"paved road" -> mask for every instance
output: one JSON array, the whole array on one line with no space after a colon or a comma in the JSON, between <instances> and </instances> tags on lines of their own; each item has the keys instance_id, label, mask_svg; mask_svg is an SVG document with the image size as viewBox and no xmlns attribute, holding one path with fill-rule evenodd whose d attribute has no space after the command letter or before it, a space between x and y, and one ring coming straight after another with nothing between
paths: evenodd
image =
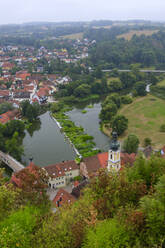
<instances>
[{"instance_id":1,"label":"paved road","mask_svg":"<svg viewBox=\"0 0 165 248\"><path fill-rule=\"evenodd\" d=\"M138 71L141 71L139 72L150 73L165 73L165 70L146 70L142 69ZM119 72L131 72L131 70L130 69L126 69L124 70L118 69ZM110 72L114 70L106 69L108 70L102 70L102 72Z\"/></svg>"}]
</instances>

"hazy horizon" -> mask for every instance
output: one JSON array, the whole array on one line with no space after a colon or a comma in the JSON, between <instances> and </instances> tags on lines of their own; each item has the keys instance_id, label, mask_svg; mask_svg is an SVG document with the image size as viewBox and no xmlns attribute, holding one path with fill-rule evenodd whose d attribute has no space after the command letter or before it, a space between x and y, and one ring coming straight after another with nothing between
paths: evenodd
<instances>
[{"instance_id":1,"label":"hazy horizon","mask_svg":"<svg viewBox=\"0 0 165 248\"><path fill-rule=\"evenodd\" d=\"M61 22L102 20L135 20L160 21L165 21L164 13L165 9L165 1L161 0L154 1L152 0L134 0L136 1L128 0L117 0L113 2L109 0L90 0L92 1L86 0L6 0L0 3L1 14L0 19L0 24L20 24L30 22Z\"/></svg>"}]
</instances>

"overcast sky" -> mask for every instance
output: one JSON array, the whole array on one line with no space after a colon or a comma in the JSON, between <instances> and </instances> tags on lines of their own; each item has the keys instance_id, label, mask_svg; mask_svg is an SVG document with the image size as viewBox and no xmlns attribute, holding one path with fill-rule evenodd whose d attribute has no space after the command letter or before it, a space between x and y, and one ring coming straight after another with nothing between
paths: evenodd
<instances>
[{"instance_id":1,"label":"overcast sky","mask_svg":"<svg viewBox=\"0 0 165 248\"><path fill-rule=\"evenodd\" d=\"M140 19L151 20L165 21L165 0L0 0L0 8L1 12L0 17L0 24L16 23L20 23L36 21L85 21L105 19L114 20Z\"/></svg>"}]
</instances>

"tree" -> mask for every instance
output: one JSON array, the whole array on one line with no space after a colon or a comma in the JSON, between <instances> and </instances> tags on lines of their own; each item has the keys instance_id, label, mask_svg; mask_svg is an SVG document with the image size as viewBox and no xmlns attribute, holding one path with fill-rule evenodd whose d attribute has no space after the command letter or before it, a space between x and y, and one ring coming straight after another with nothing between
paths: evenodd
<instances>
[{"instance_id":1,"label":"tree","mask_svg":"<svg viewBox=\"0 0 165 248\"><path fill-rule=\"evenodd\" d=\"M132 134L131 134L127 137L128 138L124 140L124 146L123 144L124 151L130 154L131 153L136 153L138 149L139 141L138 137L136 135Z\"/></svg>"},{"instance_id":2,"label":"tree","mask_svg":"<svg viewBox=\"0 0 165 248\"><path fill-rule=\"evenodd\" d=\"M164 224L165 216L164 217L165 209L165 173L159 180L158 184L155 187L156 191L154 195L152 197L150 196L145 196L141 201L141 208L143 212L145 215L145 225L144 233L140 236L144 237L145 240L141 240L145 243L147 243L147 246L150 247L158 246L163 247L165 239L164 238L165 228Z\"/></svg>"},{"instance_id":3,"label":"tree","mask_svg":"<svg viewBox=\"0 0 165 248\"><path fill-rule=\"evenodd\" d=\"M123 87L123 86L122 82L118 79L119 80L114 80L109 83L108 87L110 92L116 92L120 91Z\"/></svg>"},{"instance_id":4,"label":"tree","mask_svg":"<svg viewBox=\"0 0 165 248\"><path fill-rule=\"evenodd\" d=\"M131 72L123 72L121 73L120 73L119 77L121 81L122 82L125 89L130 88L135 84L136 80L136 76Z\"/></svg>"},{"instance_id":5,"label":"tree","mask_svg":"<svg viewBox=\"0 0 165 248\"><path fill-rule=\"evenodd\" d=\"M8 122L7 122L5 126L4 133L5 136L8 137L12 137L15 132L18 132L19 134L19 136L23 136L24 135L25 125L23 122L24 121L16 120L12 120Z\"/></svg>"},{"instance_id":6,"label":"tree","mask_svg":"<svg viewBox=\"0 0 165 248\"><path fill-rule=\"evenodd\" d=\"M145 96L147 94L146 91L146 84L144 82L140 81L136 83L134 87L135 90L138 96Z\"/></svg>"},{"instance_id":7,"label":"tree","mask_svg":"<svg viewBox=\"0 0 165 248\"><path fill-rule=\"evenodd\" d=\"M146 147L150 145L151 145L152 141L150 138L145 138L144 141L144 146Z\"/></svg>"},{"instance_id":8,"label":"tree","mask_svg":"<svg viewBox=\"0 0 165 248\"><path fill-rule=\"evenodd\" d=\"M31 105L29 101L23 101L21 104L21 111L23 116L25 117L31 122L37 118L37 117L40 113L41 109L40 105L36 102L32 104Z\"/></svg>"},{"instance_id":9,"label":"tree","mask_svg":"<svg viewBox=\"0 0 165 248\"><path fill-rule=\"evenodd\" d=\"M3 184L1 179L0 192L0 222L6 217L13 211L17 209L18 207L19 198L20 192L17 188L16 190L12 184L5 185L4 182Z\"/></svg>"},{"instance_id":10,"label":"tree","mask_svg":"<svg viewBox=\"0 0 165 248\"><path fill-rule=\"evenodd\" d=\"M104 78L106 77L102 78L101 83L102 89L102 93L107 93L108 91L108 87L106 78Z\"/></svg>"},{"instance_id":11,"label":"tree","mask_svg":"<svg viewBox=\"0 0 165 248\"><path fill-rule=\"evenodd\" d=\"M46 174L46 171L39 167L34 165L32 162L29 166L14 174L14 177L18 183L18 187L23 191L21 191L22 195L22 200L26 202L27 201L31 202L33 204L42 206L49 206L49 202L48 197L46 193L46 188L49 186L47 185L48 177Z\"/></svg>"},{"instance_id":12,"label":"tree","mask_svg":"<svg viewBox=\"0 0 165 248\"><path fill-rule=\"evenodd\" d=\"M160 127L160 132L165 132L165 124L162 124Z\"/></svg>"},{"instance_id":13,"label":"tree","mask_svg":"<svg viewBox=\"0 0 165 248\"><path fill-rule=\"evenodd\" d=\"M0 104L0 115L10 110L13 110L13 108L12 104L8 102L3 102L5 103Z\"/></svg>"},{"instance_id":14,"label":"tree","mask_svg":"<svg viewBox=\"0 0 165 248\"><path fill-rule=\"evenodd\" d=\"M92 248L90 247L97 248L110 248L127 247L131 247L128 245L130 237L128 233L123 226L113 219L109 219L111 220L106 220L102 222L98 223L94 229L89 229L87 232L84 243L83 248Z\"/></svg>"},{"instance_id":15,"label":"tree","mask_svg":"<svg viewBox=\"0 0 165 248\"><path fill-rule=\"evenodd\" d=\"M128 127L128 120L125 116L121 115L117 115L119 116L116 116L113 118L111 126L113 130L117 132L118 135L120 135L124 133L124 132Z\"/></svg>"},{"instance_id":16,"label":"tree","mask_svg":"<svg viewBox=\"0 0 165 248\"><path fill-rule=\"evenodd\" d=\"M102 86L100 82L95 82L92 84L91 91L93 94L101 94L102 92Z\"/></svg>"},{"instance_id":17,"label":"tree","mask_svg":"<svg viewBox=\"0 0 165 248\"><path fill-rule=\"evenodd\" d=\"M18 140L19 134L20 133L16 132L14 133L12 138L7 140L5 144L5 148L8 153L9 151L9 154L19 161L21 161L21 157L23 154L24 150L23 145L22 147L19 143L19 138Z\"/></svg>"},{"instance_id":18,"label":"tree","mask_svg":"<svg viewBox=\"0 0 165 248\"><path fill-rule=\"evenodd\" d=\"M126 96L122 96L121 98L121 102L124 104L129 104L133 102L132 97L127 95Z\"/></svg>"},{"instance_id":19,"label":"tree","mask_svg":"<svg viewBox=\"0 0 165 248\"><path fill-rule=\"evenodd\" d=\"M117 112L117 108L116 104L115 104L112 102L111 102L105 106L103 106L99 115L99 116L101 120L106 122L110 122L112 118Z\"/></svg>"},{"instance_id":20,"label":"tree","mask_svg":"<svg viewBox=\"0 0 165 248\"><path fill-rule=\"evenodd\" d=\"M37 221L39 221L40 213L39 209L36 208L32 206L27 206L14 212L7 218L2 222L1 221L0 232L0 247L14 247L12 248L18 247L22 247L27 248L31 247L31 244L33 236L34 230L38 224Z\"/></svg>"},{"instance_id":21,"label":"tree","mask_svg":"<svg viewBox=\"0 0 165 248\"><path fill-rule=\"evenodd\" d=\"M90 86L86 84L83 84L79 86L74 90L74 95L77 97L82 97L80 98L85 97L90 94L91 87Z\"/></svg>"},{"instance_id":22,"label":"tree","mask_svg":"<svg viewBox=\"0 0 165 248\"><path fill-rule=\"evenodd\" d=\"M103 106L105 106L109 103L114 102L116 104L117 108L120 108L121 104L121 98L118 93L114 93L112 94L108 96L107 96L102 105Z\"/></svg>"},{"instance_id":23,"label":"tree","mask_svg":"<svg viewBox=\"0 0 165 248\"><path fill-rule=\"evenodd\" d=\"M95 77L100 79L101 77L102 79L102 73L103 75L101 68L99 67L97 67L95 71Z\"/></svg>"}]
</instances>

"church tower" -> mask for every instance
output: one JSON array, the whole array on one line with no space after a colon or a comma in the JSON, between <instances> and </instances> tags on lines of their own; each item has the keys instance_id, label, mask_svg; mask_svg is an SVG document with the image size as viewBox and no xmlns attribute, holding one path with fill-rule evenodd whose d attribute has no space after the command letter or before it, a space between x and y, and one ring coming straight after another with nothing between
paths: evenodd
<instances>
[{"instance_id":1,"label":"church tower","mask_svg":"<svg viewBox=\"0 0 165 248\"><path fill-rule=\"evenodd\" d=\"M108 165L107 167L108 171L119 171L121 167L120 158L120 144L117 139L117 134L118 133L114 132L112 134L112 140L110 146L110 148L108 154Z\"/></svg>"}]
</instances>

